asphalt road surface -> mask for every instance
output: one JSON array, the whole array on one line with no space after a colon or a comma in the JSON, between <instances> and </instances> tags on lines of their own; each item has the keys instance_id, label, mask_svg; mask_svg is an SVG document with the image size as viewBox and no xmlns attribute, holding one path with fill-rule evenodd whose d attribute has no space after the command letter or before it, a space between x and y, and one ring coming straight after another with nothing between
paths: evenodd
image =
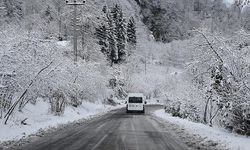
<instances>
[{"instance_id":1,"label":"asphalt road surface","mask_svg":"<svg viewBox=\"0 0 250 150\"><path fill-rule=\"evenodd\" d=\"M70 127L64 130L59 131L48 135L21 147L15 149L22 150L185 150L189 149L186 145L176 138L169 133L165 132L157 125L157 121L154 120L150 114L156 110L161 108L163 106L147 105L145 114L131 113L127 114L125 108L113 111L101 117L90 122L77 127Z\"/></svg>"}]
</instances>

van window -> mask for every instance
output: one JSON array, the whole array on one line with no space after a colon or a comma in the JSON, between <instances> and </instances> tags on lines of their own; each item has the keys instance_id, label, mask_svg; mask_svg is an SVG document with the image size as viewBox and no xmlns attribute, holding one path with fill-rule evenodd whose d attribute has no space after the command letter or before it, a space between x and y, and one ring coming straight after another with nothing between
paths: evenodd
<instances>
[{"instance_id":1,"label":"van window","mask_svg":"<svg viewBox=\"0 0 250 150\"><path fill-rule=\"evenodd\" d=\"M129 97L129 103L143 103L143 101L142 97Z\"/></svg>"}]
</instances>

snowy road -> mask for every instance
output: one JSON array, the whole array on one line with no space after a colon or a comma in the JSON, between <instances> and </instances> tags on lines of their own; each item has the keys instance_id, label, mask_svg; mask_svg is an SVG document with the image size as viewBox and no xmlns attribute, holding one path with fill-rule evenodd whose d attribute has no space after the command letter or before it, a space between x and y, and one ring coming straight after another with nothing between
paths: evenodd
<instances>
[{"instance_id":1,"label":"snowy road","mask_svg":"<svg viewBox=\"0 0 250 150\"><path fill-rule=\"evenodd\" d=\"M157 121L154 120L150 114L156 110L161 108L163 106L146 106L146 114L125 114L125 108L113 111L102 117L94 120L86 124L79 126L73 126L64 130L58 131L57 132L38 139L37 140L22 147L15 149L22 150L187 150L188 148L179 140L173 136L168 132L164 132L159 125Z\"/></svg>"}]
</instances>

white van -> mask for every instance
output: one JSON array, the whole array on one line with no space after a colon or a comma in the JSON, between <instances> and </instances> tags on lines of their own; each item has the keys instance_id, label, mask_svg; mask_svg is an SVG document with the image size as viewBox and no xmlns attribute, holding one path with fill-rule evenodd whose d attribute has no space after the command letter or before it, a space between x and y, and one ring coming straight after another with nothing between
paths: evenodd
<instances>
[{"instance_id":1,"label":"white van","mask_svg":"<svg viewBox=\"0 0 250 150\"><path fill-rule=\"evenodd\" d=\"M128 94L127 103L127 113L133 111L138 111L144 113L145 113L145 111L144 104L146 103L144 97L142 93L130 93Z\"/></svg>"}]
</instances>

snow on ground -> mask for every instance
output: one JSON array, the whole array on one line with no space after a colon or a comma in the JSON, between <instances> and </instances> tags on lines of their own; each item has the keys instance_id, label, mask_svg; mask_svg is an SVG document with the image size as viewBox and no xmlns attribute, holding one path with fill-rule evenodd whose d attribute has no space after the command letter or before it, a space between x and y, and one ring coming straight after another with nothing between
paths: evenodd
<instances>
[{"instance_id":1,"label":"snow on ground","mask_svg":"<svg viewBox=\"0 0 250 150\"><path fill-rule=\"evenodd\" d=\"M226 2L227 6L231 6L234 2L234 0L223 0L225 4Z\"/></svg>"},{"instance_id":2,"label":"snow on ground","mask_svg":"<svg viewBox=\"0 0 250 150\"><path fill-rule=\"evenodd\" d=\"M42 101L38 101L36 105L31 104L27 104L22 113L18 113L14 115L15 117L11 119L7 125L4 125L4 120L0 118L0 143L5 141L14 140L18 140L31 134L35 134L38 130L42 129L44 130L48 129L52 127L56 127L62 124L66 124L77 120L84 119L89 119L95 116L103 114L113 109L119 108L120 106L112 107L114 106L106 106L102 104L96 104L88 102L84 102L82 105L77 108L71 107L66 107L65 112L63 116L57 116L50 114L49 113L49 107L48 103ZM21 121L25 119L25 118L29 118L25 121L28 125L21 125Z\"/></svg>"},{"instance_id":3,"label":"snow on ground","mask_svg":"<svg viewBox=\"0 0 250 150\"><path fill-rule=\"evenodd\" d=\"M60 46L65 47L69 45L71 43L68 41L61 41L57 42L57 45Z\"/></svg>"},{"instance_id":4,"label":"snow on ground","mask_svg":"<svg viewBox=\"0 0 250 150\"><path fill-rule=\"evenodd\" d=\"M211 140L216 141L224 145L231 150L249 150L250 148L250 138L243 136L230 133L222 129L217 128L213 127L213 128L206 125L200 123L196 123L183 119L177 117L173 117L169 114L165 113L165 111L163 110L159 110L154 113L157 117L158 117L172 123L176 124L181 127L185 129L188 132L192 134L197 134L201 136L202 138L206 138L207 140Z\"/></svg>"},{"instance_id":5,"label":"snow on ground","mask_svg":"<svg viewBox=\"0 0 250 150\"><path fill-rule=\"evenodd\" d=\"M164 99L160 98L151 98L149 101L148 99L146 100L147 104L153 105L151 104L156 105L163 105L164 103Z\"/></svg>"}]
</instances>

